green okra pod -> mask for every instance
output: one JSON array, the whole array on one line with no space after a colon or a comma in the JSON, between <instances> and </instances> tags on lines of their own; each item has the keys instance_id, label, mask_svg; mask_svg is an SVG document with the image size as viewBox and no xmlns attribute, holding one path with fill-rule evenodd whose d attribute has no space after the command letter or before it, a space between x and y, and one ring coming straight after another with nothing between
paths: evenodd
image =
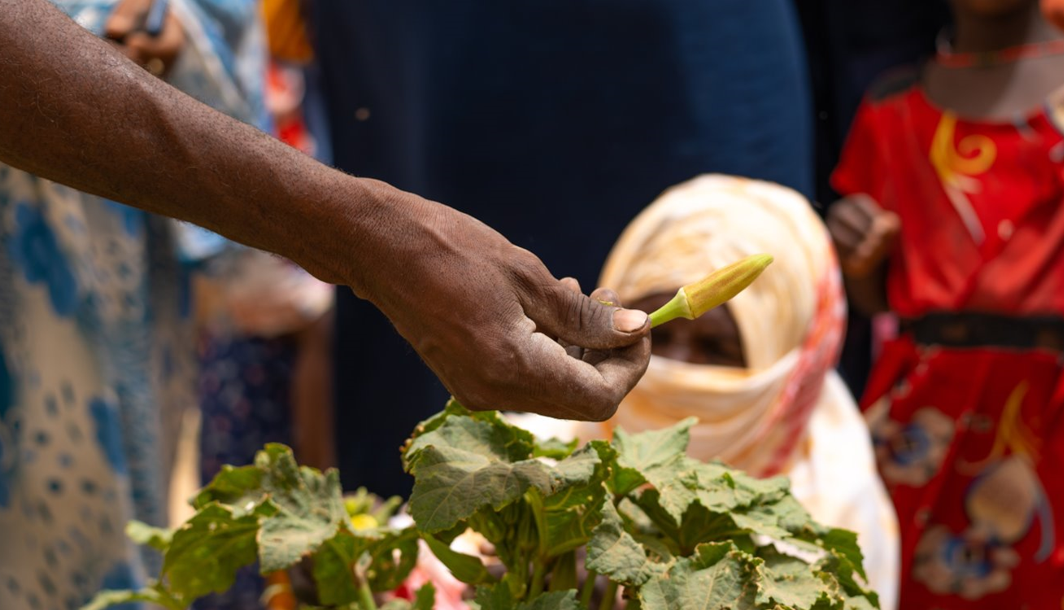
<instances>
[{"instance_id":1,"label":"green okra pod","mask_svg":"<svg viewBox=\"0 0 1064 610\"><path fill-rule=\"evenodd\" d=\"M670 301L654 312L650 314L651 326L655 327L677 318L693 320L710 310L728 301L750 285L774 259L769 253L750 256L716 271L699 281L680 288Z\"/></svg>"}]
</instances>

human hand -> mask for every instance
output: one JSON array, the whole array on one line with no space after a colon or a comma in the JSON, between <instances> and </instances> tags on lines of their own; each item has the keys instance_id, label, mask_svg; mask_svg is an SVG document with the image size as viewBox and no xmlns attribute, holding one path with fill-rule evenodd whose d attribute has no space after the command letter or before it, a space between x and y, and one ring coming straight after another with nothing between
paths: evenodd
<instances>
[{"instance_id":1,"label":"human hand","mask_svg":"<svg viewBox=\"0 0 1064 610\"><path fill-rule=\"evenodd\" d=\"M857 278L867 277L884 262L896 242L900 229L900 221L895 213L882 209L869 195L857 194L843 199L835 203L829 210L826 223L838 251L842 270L847 276Z\"/></svg>"},{"instance_id":2,"label":"human hand","mask_svg":"<svg viewBox=\"0 0 1064 610\"><path fill-rule=\"evenodd\" d=\"M162 29L156 37L143 30L145 19L151 6L151 0L121 0L105 24L105 36L130 59L143 67L156 76L164 76L169 70L185 45L185 32L172 12L167 12Z\"/></svg>"},{"instance_id":3,"label":"human hand","mask_svg":"<svg viewBox=\"0 0 1064 610\"><path fill-rule=\"evenodd\" d=\"M602 421L613 415L619 403L645 372L649 359L649 322L646 313L605 305L576 291L573 283L556 280L533 253L517 247L483 223L453 209L403 193L377 209L372 225L359 232L363 252L355 259L363 262L350 286L384 312L454 396L466 407L475 410L502 409L530 412L561 418Z\"/></svg>"}]
</instances>

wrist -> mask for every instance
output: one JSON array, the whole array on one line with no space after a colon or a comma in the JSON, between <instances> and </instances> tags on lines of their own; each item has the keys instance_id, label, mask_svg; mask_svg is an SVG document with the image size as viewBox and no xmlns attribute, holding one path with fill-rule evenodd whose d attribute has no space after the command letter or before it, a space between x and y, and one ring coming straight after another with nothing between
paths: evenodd
<instances>
[{"instance_id":1,"label":"wrist","mask_svg":"<svg viewBox=\"0 0 1064 610\"><path fill-rule=\"evenodd\" d=\"M380 181L345 176L345 185L335 191L338 195L337 212L324 215L325 226L331 236L327 241L330 245L320 263L339 280L332 282L347 285L360 297L376 302L383 283L413 261L418 254L413 251L425 247L426 242L421 234L432 207L437 205Z\"/></svg>"}]
</instances>

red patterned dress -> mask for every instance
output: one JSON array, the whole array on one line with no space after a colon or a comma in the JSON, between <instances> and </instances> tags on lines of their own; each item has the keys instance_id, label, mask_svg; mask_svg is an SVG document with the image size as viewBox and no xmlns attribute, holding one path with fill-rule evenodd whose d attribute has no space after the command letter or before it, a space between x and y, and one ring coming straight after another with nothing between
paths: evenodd
<instances>
[{"instance_id":1,"label":"red patterned dress","mask_svg":"<svg viewBox=\"0 0 1064 610\"><path fill-rule=\"evenodd\" d=\"M902 536L901 608L907 610L1000 609L1059 610L1064 604L1064 432L1061 351L1064 347L1064 172L1064 104L1052 101L1014 122L970 121L933 105L911 75L896 75L862 105L833 181L840 194L866 193L901 218L900 242L889 260L887 284L888 303L902 321L901 337L887 344L875 367L862 405L871 425L880 471L897 507Z\"/></svg>"}]
</instances>

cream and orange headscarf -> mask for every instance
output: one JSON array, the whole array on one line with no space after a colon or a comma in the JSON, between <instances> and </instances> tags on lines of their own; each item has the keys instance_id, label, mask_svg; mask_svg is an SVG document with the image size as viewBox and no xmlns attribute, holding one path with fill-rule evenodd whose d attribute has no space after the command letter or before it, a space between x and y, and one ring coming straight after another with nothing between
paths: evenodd
<instances>
[{"instance_id":1,"label":"cream and orange headscarf","mask_svg":"<svg viewBox=\"0 0 1064 610\"><path fill-rule=\"evenodd\" d=\"M776 261L745 291L728 304L741 334L747 368L697 365L653 357L646 375L624 401L609 425L632 431L663 428L691 415L701 420L691 432L690 454L702 460L719 459L761 477L786 470L802 440L810 417L819 401L836 395L821 391L838 357L846 312L837 262L825 227L801 194L775 184L719 175L706 175L669 189L628 226L608 258L599 284L615 289L625 303L659 292L669 293L747 255L770 253Z\"/></svg>"},{"instance_id":2,"label":"cream and orange headscarf","mask_svg":"<svg viewBox=\"0 0 1064 610\"><path fill-rule=\"evenodd\" d=\"M646 375L621 404L615 417L604 425L562 421L526 414L509 416L540 437L581 438L608 437L614 425L635 432L666 427L692 415L700 421L691 431L688 454L703 460L721 460L757 476L784 474L790 477L794 495L820 523L857 531L871 585L879 592L883 610L896 609L898 573L898 531L893 506L876 472L868 430L846 387L833 369L840 347L846 313L839 270L827 231L806 200L794 191L773 184L710 174L669 189L629 225L608 259L600 284L615 289L625 303L656 292L669 293L745 256L760 253L773 254L775 261L751 286L728 304L741 334L747 368L696 365L652 356Z\"/></svg>"}]
</instances>

